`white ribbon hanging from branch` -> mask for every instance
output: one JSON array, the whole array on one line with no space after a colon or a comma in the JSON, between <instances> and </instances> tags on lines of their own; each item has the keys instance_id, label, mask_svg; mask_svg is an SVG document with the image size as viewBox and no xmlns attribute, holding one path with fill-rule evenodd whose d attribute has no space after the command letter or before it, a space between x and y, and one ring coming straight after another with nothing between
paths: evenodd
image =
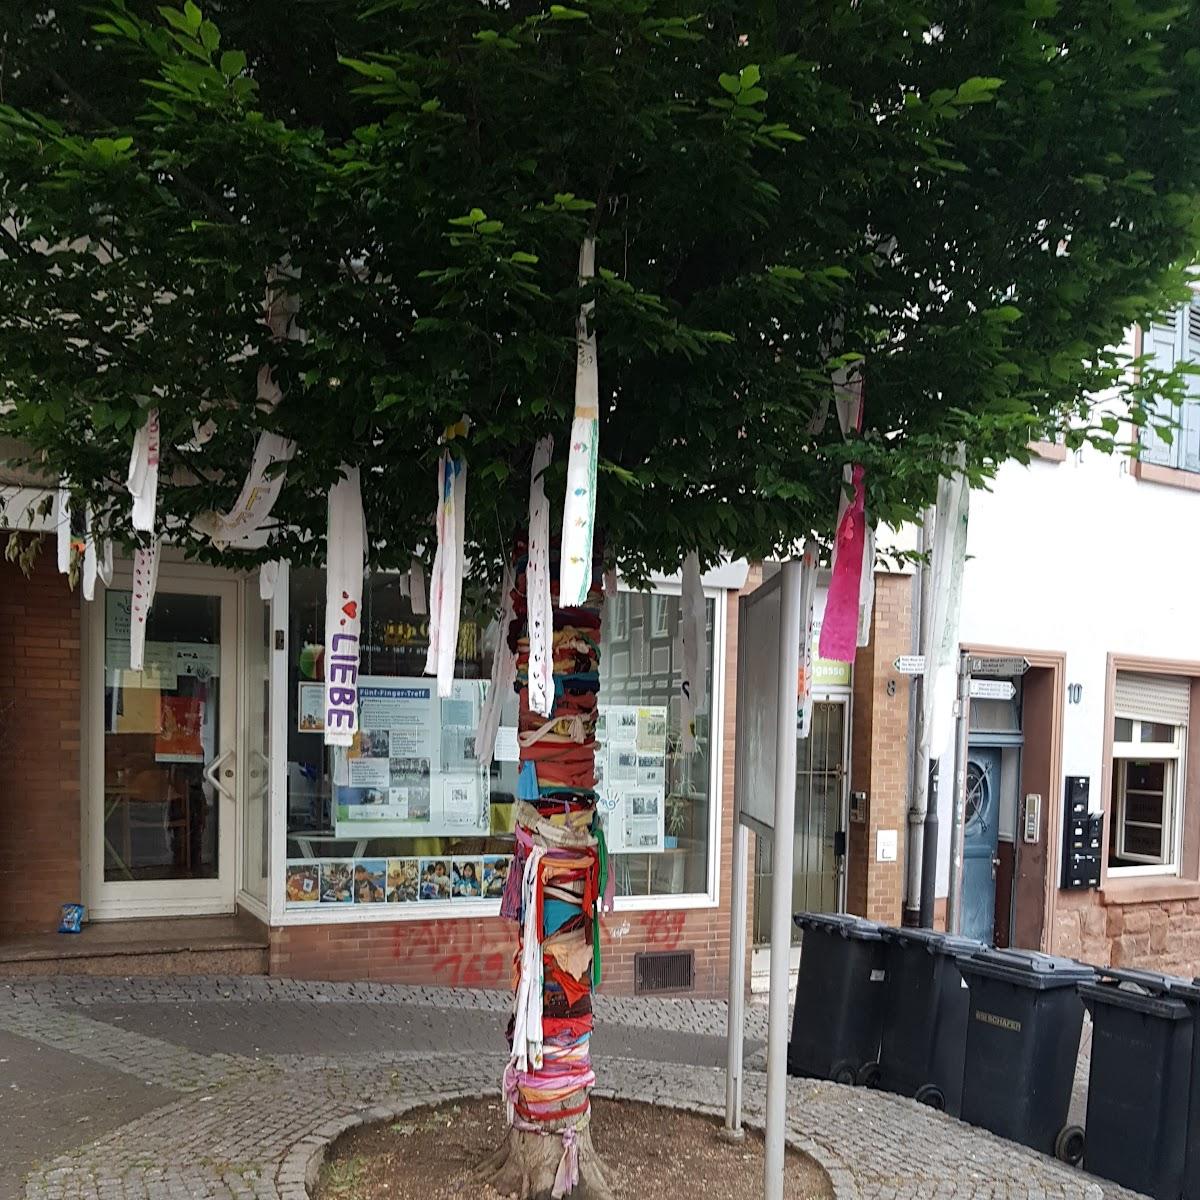
<instances>
[{"instance_id":1,"label":"white ribbon hanging from branch","mask_svg":"<svg viewBox=\"0 0 1200 1200\"><path fill-rule=\"evenodd\" d=\"M81 579L81 587L83 599L90 602L94 599L95 583L100 574L101 555L93 531L93 514L90 504L85 509L85 535ZM107 553L111 556L110 548Z\"/></svg>"},{"instance_id":2,"label":"white ribbon hanging from branch","mask_svg":"<svg viewBox=\"0 0 1200 1200\"><path fill-rule=\"evenodd\" d=\"M57 562L58 571L62 574L69 574L71 559L71 500L65 477L60 483L55 495L54 518L56 538Z\"/></svg>"},{"instance_id":3,"label":"white ribbon hanging from branch","mask_svg":"<svg viewBox=\"0 0 1200 1200\"><path fill-rule=\"evenodd\" d=\"M815 599L819 569L819 559L820 553L818 544L810 539L805 543L803 552L800 597L800 607L802 634L800 661L798 738L808 738L812 727L814 654L813 649Z\"/></svg>"},{"instance_id":4,"label":"white ribbon hanging from branch","mask_svg":"<svg viewBox=\"0 0 1200 1200\"><path fill-rule=\"evenodd\" d=\"M961 445L955 455L952 474L939 480L930 566L931 576L930 586L931 606L923 698L923 746L932 761L946 752L951 739L957 683L962 582L966 557L969 513L969 485L964 472L965 452Z\"/></svg>"},{"instance_id":5,"label":"white ribbon hanging from branch","mask_svg":"<svg viewBox=\"0 0 1200 1200\"><path fill-rule=\"evenodd\" d=\"M127 488L132 498L132 511L131 520L134 531L151 533L155 528L160 450L160 436L159 413L156 407L148 411L145 421L136 434L132 449L127 477Z\"/></svg>"},{"instance_id":6,"label":"white ribbon hanging from branch","mask_svg":"<svg viewBox=\"0 0 1200 1200\"><path fill-rule=\"evenodd\" d=\"M516 657L509 643L509 631L514 618L514 573L512 565L507 564L501 582L501 609L499 617L499 631L494 653L489 686L480 709L475 740L475 755L481 766L490 767L494 758L495 744L505 699L512 694L516 673Z\"/></svg>"},{"instance_id":7,"label":"white ribbon hanging from branch","mask_svg":"<svg viewBox=\"0 0 1200 1200\"><path fill-rule=\"evenodd\" d=\"M139 671L144 670L144 652L146 636L146 626L156 590L159 569L160 543L156 538L149 548L138 548L134 553L130 616L130 670Z\"/></svg>"},{"instance_id":8,"label":"white ribbon hanging from branch","mask_svg":"<svg viewBox=\"0 0 1200 1200\"><path fill-rule=\"evenodd\" d=\"M528 634L529 638L528 691L530 709L546 717L551 715L554 704L553 664L553 613L549 559L550 526L549 521L549 506L544 489L544 473L552 459L553 437L545 436L536 443L532 462L528 517L529 522L527 582Z\"/></svg>"},{"instance_id":9,"label":"white ribbon hanging from branch","mask_svg":"<svg viewBox=\"0 0 1200 1200\"><path fill-rule=\"evenodd\" d=\"M254 548L265 544L269 536L262 526L268 519L285 481L285 467L295 454L295 442L272 432L263 432L257 441L249 472L237 499L228 513L208 512L196 517L192 525L197 531L209 537L215 547L222 550L229 547Z\"/></svg>"},{"instance_id":10,"label":"white ribbon hanging from branch","mask_svg":"<svg viewBox=\"0 0 1200 1200\"><path fill-rule=\"evenodd\" d=\"M364 523L359 469L343 466L343 477L329 490L326 553L325 672L325 745L350 746L358 729L358 676L361 640L361 616L365 554Z\"/></svg>"},{"instance_id":11,"label":"white ribbon hanging from branch","mask_svg":"<svg viewBox=\"0 0 1200 1200\"><path fill-rule=\"evenodd\" d=\"M695 751L695 715L703 707L706 687L706 610L698 554L691 550L684 559L682 566L681 591L681 631L682 653L681 703L682 751L689 752Z\"/></svg>"},{"instance_id":12,"label":"white ribbon hanging from branch","mask_svg":"<svg viewBox=\"0 0 1200 1200\"><path fill-rule=\"evenodd\" d=\"M599 435L599 401L597 343L593 320L595 304L589 301L581 307L576 333L577 359L574 414L572 424L560 549L560 604L565 607L584 605L591 586ZM595 276L595 241L589 237L582 242L579 263L579 277L581 284Z\"/></svg>"},{"instance_id":13,"label":"white ribbon hanging from branch","mask_svg":"<svg viewBox=\"0 0 1200 1200\"><path fill-rule=\"evenodd\" d=\"M427 615L426 579L422 562L414 557L411 561L408 576L409 596L413 615Z\"/></svg>"},{"instance_id":14,"label":"white ribbon hanging from branch","mask_svg":"<svg viewBox=\"0 0 1200 1200\"><path fill-rule=\"evenodd\" d=\"M430 590L429 647L424 674L436 675L439 698L451 696L457 649L462 588L465 526L466 464L455 460L445 448L440 455L438 467L437 544Z\"/></svg>"},{"instance_id":15,"label":"white ribbon hanging from branch","mask_svg":"<svg viewBox=\"0 0 1200 1200\"><path fill-rule=\"evenodd\" d=\"M268 602L273 598L277 583L280 566L280 562L276 560L261 564L259 570L259 595L261 600Z\"/></svg>"}]
</instances>

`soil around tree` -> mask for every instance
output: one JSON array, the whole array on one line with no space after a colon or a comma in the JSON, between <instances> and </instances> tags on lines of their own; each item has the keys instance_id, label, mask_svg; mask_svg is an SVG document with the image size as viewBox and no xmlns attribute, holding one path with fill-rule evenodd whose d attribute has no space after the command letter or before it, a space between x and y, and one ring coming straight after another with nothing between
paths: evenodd
<instances>
[{"instance_id":1,"label":"soil around tree","mask_svg":"<svg viewBox=\"0 0 1200 1200\"><path fill-rule=\"evenodd\" d=\"M501 1145L508 1130L500 1099L471 1099L413 1111L396 1120L357 1128L336 1141L327 1156L312 1200L462 1200L498 1200L502 1194L478 1181L477 1168ZM700 1187L705 1200L739 1200L762 1193L763 1140L750 1133L742 1145L729 1145L719 1137L719 1121L668 1108L629 1102L594 1100L592 1130L615 1200L644 1200L651 1196L692 1194ZM785 1200L834 1200L834 1189L822 1168L809 1157L789 1149L785 1170Z\"/></svg>"}]
</instances>

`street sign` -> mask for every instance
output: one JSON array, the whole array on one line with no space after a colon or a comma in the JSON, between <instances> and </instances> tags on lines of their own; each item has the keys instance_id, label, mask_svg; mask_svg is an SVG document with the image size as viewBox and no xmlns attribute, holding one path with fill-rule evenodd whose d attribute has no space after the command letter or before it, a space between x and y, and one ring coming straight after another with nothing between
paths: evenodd
<instances>
[{"instance_id":1,"label":"street sign","mask_svg":"<svg viewBox=\"0 0 1200 1200\"><path fill-rule=\"evenodd\" d=\"M973 676L978 675L1008 677L1023 675L1030 667L1028 659L1018 656L984 656L967 654L967 673Z\"/></svg>"},{"instance_id":2,"label":"street sign","mask_svg":"<svg viewBox=\"0 0 1200 1200\"><path fill-rule=\"evenodd\" d=\"M970 685L970 697L977 699L1002 700L1011 700L1015 695L1016 688L1009 680L981 679L972 678Z\"/></svg>"},{"instance_id":3,"label":"street sign","mask_svg":"<svg viewBox=\"0 0 1200 1200\"><path fill-rule=\"evenodd\" d=\"M903 655L896 658L893 665L897 672L908 675L919 675L925 673L925 655Z\"/></svg>"}]
</instances>

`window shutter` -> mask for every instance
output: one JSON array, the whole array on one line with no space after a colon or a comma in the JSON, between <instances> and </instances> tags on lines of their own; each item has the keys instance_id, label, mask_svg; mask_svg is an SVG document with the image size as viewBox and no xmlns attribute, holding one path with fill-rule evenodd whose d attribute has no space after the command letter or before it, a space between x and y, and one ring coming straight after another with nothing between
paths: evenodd
<instances>
[{"instance_id":1,"label":"window shutter","mask_svg":"<svg viewBox=\"0 0 1200 1200\"><path fill-rule=\"evenodd\" d=\"M1191 683L1189 678L1178 676L1160 676L1118 671L1115 682L1114 711L1116 716L1153 721L1178 726L1186 726L1189 720Z\"/></svg>"},{"instance_id":2,"label":"window shutter","mask_svg":"<svg viewBox=\"0 0 1200 1200\"><path fill-rule=\"evenodd\" d=\"M1163 324L1152 324L1146 333L1144 352L1151 356L1154 367L1164 371L1172 370L1177 361L1184 333L1184 313L1191 309L1174 312ZM1174 430L1173 442L1166 441L1149 425L1139 432L1140 459L1145 462L1166 466L1179 466L1178 453L1182 430ZM1154 414L1168 421L1175 416L1175 406L1168 400L1159 396L1154 405Z\"/></svg>"},{"instance_id":3,"label":"window shutter","mask_svg":"<svg viewBox=\"0 0 1200 1200\"><path fill-rule=\"evenodd\" d=\"M1176 434L1180 445L1178 462L1183 469L1194 472L1200 472L1200 377L1190 377L1187 382L1188 399L1183 406L1179 416L1181 428ZM1183 361L1200 365L1200 306L1194 300L1186 309L1187 327L1184 333L1184 348Z\"/></svg>"}]
</instances>

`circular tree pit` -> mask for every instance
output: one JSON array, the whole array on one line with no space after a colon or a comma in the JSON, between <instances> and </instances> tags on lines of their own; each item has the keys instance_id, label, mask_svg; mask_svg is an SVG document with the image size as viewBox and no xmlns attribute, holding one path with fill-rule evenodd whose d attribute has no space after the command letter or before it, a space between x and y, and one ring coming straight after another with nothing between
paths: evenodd
<instances>
[{"instance_id":1,"label":"circular tree pit","mask_svg":"<svg viewBox=\"0 0 1200 1200\"><path fill-rule=\"evenodd\" d=\"M345 1134L329 1148L313 1200L433 1200L497 1200L500 1194L476 1181L474 1172L501 1144L507 1132L503 1107L497 1098L467 1100L414 1110L393 1121L360 1127ZM645 1200L652 1196L689 1196L701 1185L704 1200L737 1200L761 1194L763 1163L762 1139L750 1133L742 1145L730 1145L721 1139L717 1120L673 1109L629 1102L594 1100L591 1131L616 1200ZM789 1149L785 1171L785 1200L833 1200L834 1192L826 1174L811 1158Z\"/></svg>"}]
</instances>

